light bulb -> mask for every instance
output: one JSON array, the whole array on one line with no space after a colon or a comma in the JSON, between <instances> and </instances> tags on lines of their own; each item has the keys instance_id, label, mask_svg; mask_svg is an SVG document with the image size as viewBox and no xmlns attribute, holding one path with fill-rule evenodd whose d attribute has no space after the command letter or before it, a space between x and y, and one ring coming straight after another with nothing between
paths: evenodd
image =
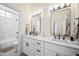
<instances>
[{"instance_id":1,"label":"light bulb","mask_svg":"<svg viewBox=\"0 0 79 59\"><path fill-rule=\"evenodd\" d=\"M53 7L51 5L50 10L51 11L53 11Z\"/></svg>"},{"instance_id":2,"label":"light bulb","mask_svg":"<svg viewBox=\"0 0 79 59\"><path fill-rule=\"evenodd\" d=\"M58 4L57 4L54 6L55 10L58 9Z\"/></svg>"},{"instance_id":3,"label":"light bulb","mask_svg":"<svg viewBox=\"0 0 79 59\"><path fill-rule=\"evenodd\" d=\"M60 4L60 8L64 8L64 5L66 4L62 3Z\"/></svg>"},{"instance_id":4,"label":"light bulb","mask_svg":"<svg viewBox=\"0 0 79 59\"><path fill-rule=\"evenodd\" d=\"M36 16L38 13L39 12L36 12Z\"/></svg>"},{"instance_id":5,"label":"light bulb","mask_svg":"<svg viewBox=\"0 0 79 59\"><path fill-rule=\"evenodd\" d=\"M35 13L33 13L33 16L35 16Z\"/></svg>"},{"instance_id":6,"label":"light bulb","mask_svg":"<svg viewBox=\"0 0 79 59\"><path fill-rule=\"evenodd\" d=\"M66 6L70 6L70 3L66 3Z\"/></svg>"},{"instance_id":7,"label":"light bulb","mask_svg":"<svg viewBox=\"0 0 79 59\"><path fill-rule=\"evenodd\" d=\"M38 10L38 14L41 14L40 10L39 12Z\"/></svg>"}]
</instances>

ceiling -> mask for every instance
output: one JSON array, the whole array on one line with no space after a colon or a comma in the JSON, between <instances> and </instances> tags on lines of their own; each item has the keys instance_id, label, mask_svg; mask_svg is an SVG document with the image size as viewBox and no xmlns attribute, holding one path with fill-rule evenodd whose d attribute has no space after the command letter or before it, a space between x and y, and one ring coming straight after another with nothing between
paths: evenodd
<instances>
[{"instance_id":1,"label":"ceiling","mask_svg":"<svg viewBox=\"0 0 79 59\"><path fill-rule=\"evenodd\" d=\"M26 3L0 3L3 5L12 9L17 10L15 11L20 11L20 10L24 8L22 7L26 8L27 6L30 7L30 4Z\"/></svg>"}]
</instances>

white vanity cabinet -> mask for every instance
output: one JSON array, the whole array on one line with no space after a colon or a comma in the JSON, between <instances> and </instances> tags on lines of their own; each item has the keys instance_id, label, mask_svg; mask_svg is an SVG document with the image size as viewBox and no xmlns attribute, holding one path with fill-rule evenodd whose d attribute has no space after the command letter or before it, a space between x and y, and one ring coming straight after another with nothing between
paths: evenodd
<instances>
[{"instance_id":1,"label":"white vanity cabinet","mask_svg":"<svg viewBox=\"0 0 79 59\"><path fill-rule=\"evenodd\" d=\"M33 39L33 37L29 38L28 37L24 37L23 40L23 53L24 53L29 56L79 56L79 46L71 43L70 45L67 45L68 41L67 43L59 42L61 41L56 42L55 40L53 41L52 42L45 38L44 40L43 38L41 39L42 38L38 39L38 37L34 37ZM62 44L59 44L60 43ZM65 44L66 44L66 45L65 46ZM73 47L73 45L74 45L74 46Z\"/></svg>"},{"instance_id":2,"label":"white vanity cabinet","mask_svg":"<svg viewBox=\"0 0 79 59\"><path fill-rule=\"evenodd\" d=\"M34 40L33 39L27 38L24 37L23 40L23 53L24 53L29 56L34 56Z\"/></svg>"},{"instance_id":3,"label":"white vanity cabinet","mask_svg":"<svg viewBox=\"0 0 79 59\"><path fill-rule=\"evenodd\" d=\"M35 56L43 56L44 54L44 42L39 40L35 40Z\"/></svg>"},{"instance_id":4,"label":"white vanity cabinet","mask_svg":"<svg viewBox=\"0 0 79 59\"><path fill-rule=\"evenodd\" d=\"M35 56L33 55L38 56L43 56L44 54L44 42L36 39L30 38L28 38L24 37L23 40L23 53L24 53L29 56Z\"/></svg>"},{"instance_id":5,"label":"white vanity cabinet","mask_svg":"<svg viewBox=\"0 0 79 59\"><path fill-rule=\"evenodd\" d=\"M79 50L74 48L64 46L51 43L45 42L45 55L48 56L46 55L51 56L74 56L79 55Z\"/></svg>"},{"instance_id":6,"label":"white vanity cabinet","mask_svg":"<svg viewBox=\"0 0 79 59\"><path fill-rule=\"evenodd\" d=\"M54 45L46 42L45 43L45 56L59 56L64 54L60 54L58 50L57 52L58 49L54 48L57 46L51 46Z\"/></svg>"}]
</instances>

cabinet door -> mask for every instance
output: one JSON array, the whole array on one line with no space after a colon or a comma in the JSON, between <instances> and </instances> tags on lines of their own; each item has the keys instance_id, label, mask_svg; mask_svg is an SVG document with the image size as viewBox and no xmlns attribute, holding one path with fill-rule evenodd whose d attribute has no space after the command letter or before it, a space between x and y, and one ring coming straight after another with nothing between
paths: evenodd
<instances>
[{"instance_id":1,"label":"cabinet door","mask_svg":"<svg viewBox=\"0 0 79 59\"><path fill-rule=\"evenodd\" d=\"M53 50L58 52L58 56L59 55L71 56L78 55L79 54L79 50L74 48L63 46L55 44L47 43L45 43L45 49L48 49Z\"/></svg>"},{"instance_id":2,"label":"cabinet door","mask_svg":"<svg viewBox=\"0 0 79 59\"><path fill-rule=\"evenodd\" d=\"M49 49L45 48L45 56L58 56L57 52Z\"/></svg>"},{"instance_id":3,"label":"cabinet door","mask_svg":"<svg viewBox=\"0 0 79 59\"><path fill-rule=\"evenodd\" d=\"M31 44L25 41L23 41L23 53L24 53L29 56L34 56L34 44Z\"/></svg>"}]
</instances>

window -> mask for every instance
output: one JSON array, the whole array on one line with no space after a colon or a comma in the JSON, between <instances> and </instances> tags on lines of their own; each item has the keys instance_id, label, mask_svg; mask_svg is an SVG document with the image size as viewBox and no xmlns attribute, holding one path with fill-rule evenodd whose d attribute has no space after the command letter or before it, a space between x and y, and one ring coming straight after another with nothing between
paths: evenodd
<instances>
[{"instance_id":1,"label":"window","mask_svg":"<svg viewBox=\"0 0 79 59\"><path fill-rule=\"evenodd\" d=\"M5 16L5 11L0 9L0 16Z\"/></svg>"},{"instance_id":2,"label":"window","mask_svg":"<svg viewBox=\"0 0 79 59\"><path fill-rule=\"evenodd\" d=\"M8 12L6 12L6 17L11 18L12 17L12 13Z\"/></svg>"}]
</instances>

